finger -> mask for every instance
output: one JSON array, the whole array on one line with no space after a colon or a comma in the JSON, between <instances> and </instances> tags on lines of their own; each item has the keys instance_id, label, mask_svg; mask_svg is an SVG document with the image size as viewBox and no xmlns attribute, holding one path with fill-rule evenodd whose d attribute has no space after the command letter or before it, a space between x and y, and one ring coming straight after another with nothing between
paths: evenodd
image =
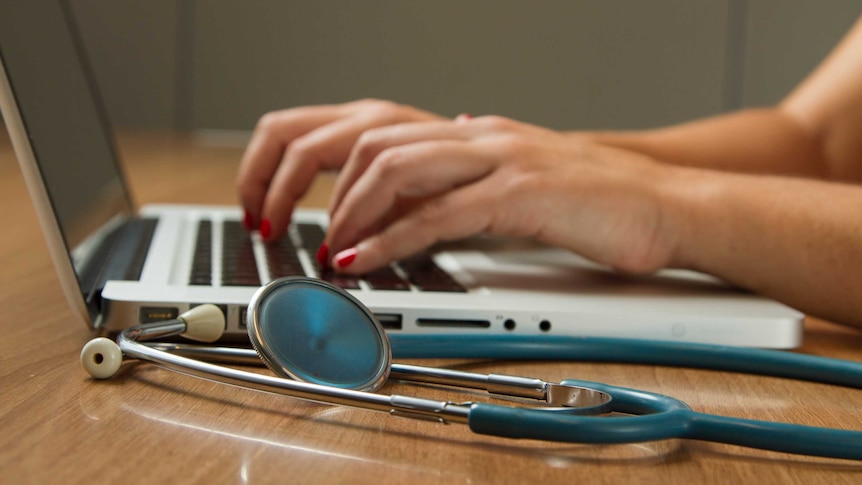
<instances>
[{"instance_id":1,"label":"finger","mask_svg":"<svg viewBox=\"0 0 862 485\"><path fill-rule=\"evenodd\" d=\"M449 139L454 140L467 140L485 133L489 130L487 125L476 123L468 125L460 121L441 120L443 121L415 122L383 127L367 131L362 135L355 145L334 186L330 202L329 210L330 214L335 213L343 200L344 196L381 152L392 147L424 141Z\"/></svg>"},{"instance_id":2,"label":"finger","mask_svg":"<svg viewBox=\"0 0 862 485\"><path fill-rule=\"evenodd\" d=\"M461 239L484 232L491 224L493 219L494 195L487 185L493 186L490 178L481 181L444 194L428 202L421 207L389 225L380 232L365 239L353 247L341 251L333 257L333 267L340 272L355 274L366 273L394 261L403 259L428 248L438 242Z\"/></svg>"},{"instance_id":3,"label":"finger","mask_svg":"<svg viewBox=\"0 0 862 485\"><path fill-rule=\"evenodd\" d=\"M360 134L379 121L359 113L333 121L310 132L294 140L288 147L269 184L263 202L261 217L266 230L261 232L265 240L276 239L285 233L296 203L307 191L319 171L323 169L337 169L343 164Z\"/></svg>"},{"instance_id":4,"label":"finger","mask_svg":"<svg viewBox=\"0 0 862 485\"><path fill-rule=\"evenodd\" d=\"M351 246L382 225L395 208L398 200L405 197L414 198L435 196L475 181L490 173L495 168L495 160L478 151L472 143L463 141L444 140L440 141L427 141L390 148L380 154L372 165L349 190L338 210L333 214L327 237L327 245L334 251Z\"/></svg>"},{"instance_id":5,"label":"finger","mask_svg":"<svg viewBox=\"0 0 862 485\"><path fill-rule=\"evenodd\" d=\"M294 108L270 113L262 117L257 126L241 162L236 183L242 204L254 220L259 222L266 194L287 149L296 139L331 122L363 112L383 114L396 110L397 106L389 102L367 99L335 105L325 105Z\"/></svg>"},{"instance_id":6,"label":"finger","mask_svg":"<svg viewBox=\"0 0 862 485\"><path fill-rule=\"evenodd\" d=\"M328 105L292 109L270 113L261 118L243 155L235 182L241 203L255 223L259 223L264 200L271 180L280 164L286 148L293 140L318 127L341 117L345 106Z\"/></svg>"}]
</instances>

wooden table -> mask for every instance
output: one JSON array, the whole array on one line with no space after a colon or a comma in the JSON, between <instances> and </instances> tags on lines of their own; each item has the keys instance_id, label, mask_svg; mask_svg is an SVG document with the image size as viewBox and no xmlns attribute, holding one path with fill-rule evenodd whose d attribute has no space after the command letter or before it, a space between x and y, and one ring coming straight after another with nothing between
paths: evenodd
<instances>
[{"instance_id":1,"label":"wooden table","mask_svg":"<svg viewBox=\"0 0 862 485\"><path fill-rule=\"evenodd\" d=\"M0 141L0 205L3 209L0 249L0 469L1 483L222 483L257 482L300 483L520 483L633 482L862 483L862 463L803 457L700 442L678 441L610 446L586 446L499 439L472 434L466 427L395 418L381 414L304 402L193 379L142 363L127 364L119 379L94 383L78 364L78 352L92 334L72 317L60 289L20 173L4 133ZM776 420L862 430L862 390L719 372L647 366L557 362L424 361L429 364L558 380L568 378L595 380L672 395L687 401L695 410L756 419ZM202 147L189 137L142 133L122 136L120 146L138 202L234 203L233 177L241 149ZM807 322L803 352L862 361L862 332L814 320ZM385 390L457 399L437 389L419 389L393 383ZM322 177L305 203L324 205L331 178Z\"/></svg>"}]
</instances>

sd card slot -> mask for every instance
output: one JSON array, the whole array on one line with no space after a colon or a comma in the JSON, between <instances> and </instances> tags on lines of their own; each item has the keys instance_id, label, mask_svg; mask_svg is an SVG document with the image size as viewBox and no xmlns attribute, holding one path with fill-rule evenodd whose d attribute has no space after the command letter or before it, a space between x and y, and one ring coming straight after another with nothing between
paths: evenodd
<instances>
[{"instance_id":1,"label":"sd card slot","mask_svg":"<svg viewBox=\"0 0 862 485\"><path fill-rule=\"evenodd\" d=\"M430 327L439 327L462 328L489 328L491 325L490 321L486 320L453 319L431 318L419 318L416 322L417 326Z\"/></svg>"}]
</instances>

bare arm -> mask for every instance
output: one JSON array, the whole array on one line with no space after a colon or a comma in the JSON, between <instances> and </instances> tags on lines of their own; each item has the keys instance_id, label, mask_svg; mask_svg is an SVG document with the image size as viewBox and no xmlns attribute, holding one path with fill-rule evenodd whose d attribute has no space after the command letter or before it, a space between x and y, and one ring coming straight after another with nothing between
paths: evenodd
<instances>
[{"instance_id":1,"label":"bare arm","mask_svg":"<svg viewBox=\"0 0 862 485\"><path fill-rule=\"evenodd\" d=\"M669 266L691 268L719 276L735 284L786 303L808 314L862 328L862 301L859 297L862 280L862 188L852 185L776 176L761 177L688 168L676 170L669 205L667 227L673 227L677 236L675 250Z\"/></svg>"},{"instance_id":2,"label":"bare arm","mask_svg":"<svg viewBox=\"0 0 862 485\"><path fill-rule=\"evenodd\" d=\"M635 132L599 132L588 135L596 142L645 154L657 160L678 165L750 173L783 174L813 177L828 177L827 171L816 141L795 119L779 108L747 110L689 122L669 127Z\"/></svg>"},{"instance_id":3,"label":"bare arm","mask_svg":"<svg viewBox=\"0 0 862 485\"><path fill-rule=\"evenodd\" d=\"M747 110L660 129L637 132L599 132L591 135L598 142L643 153L656 159L674 164L753 173L767 173L810 176L835 180L862 181L862 18L823 63L777 107Z\"/></svg>"},{"instance_id":4,"label":"bare arm","mask_svg":"<svg viewBox=\"0 0 862 485\"><path fill-rule=\"evenodd\" d=\"M702 170L675 170L677 198L671 197L671 217L676 217L679 239L670 265L705 271L827 319L862 327L862 304L857 294L862 282L858 268L862 267L862 187L833 181L862 183L862 18L823 63L779 105L770 109L750 110L667 128L639 133L597 133L595 140L642 153L664 162L691 167L702 167L739 172L801 175L831 180L827 182L775 176L759 177Z\"/></svg>"}]
</instances>

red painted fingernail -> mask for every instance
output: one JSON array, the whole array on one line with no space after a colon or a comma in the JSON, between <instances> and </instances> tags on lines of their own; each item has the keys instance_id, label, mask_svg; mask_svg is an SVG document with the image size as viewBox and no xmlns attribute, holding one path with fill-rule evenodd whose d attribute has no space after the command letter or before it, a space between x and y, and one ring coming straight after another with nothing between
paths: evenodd
<instances>
[{"instance_id":1,"label":"red painted fingernail","mask_svg":"<svg viewBox=\"0 0 862 485\"><path fill-rule=\"evenodd\" d=\"M461 113L456 117L456 121L466 121L471 119L474 117L469 113Z\"/></svg>"},{"instance_id":2,"label":"red painted fingernail","mask_svg":"<svg viewBox=\"0 0 862 485\"><path fill-rule=\"evenodd\" d=\"M243 224L243 225L245 229L250 231L254 229L253 218L251 214L247 209L244 213Z\"/></svg>"},{"instance_id":3,"label":"red painted fingernail","mask_svg":"<svg viewBox=\"0 0 862 485\"><path fill-rule=\"evenodd\" d=\"M328 267L329 259L329 249L327 244L323 243L319 248L316 255L316 259L318 263L321 267Z\"/></svg>"},{"instance_id":4,"label":"red painted fingernail","mask_svg":"<svg viewBox=\"0 0 862 485\"><path fill-rule=\"evenodd\" d=\"M261 236L265 239L269 238L271 231L271 222L267 219L263 219L260 224L259 231Z\"/></svg>"},{"instance_id":5,"label":"red painted fingernail","mask_svg":"<svg viewBox=\"0 0 862 485\"><path fill-rule=\"evenodd\" d=\"M357 248L350 248L340 252L335 255L335 263L338 267L343 269L347 267L355 260L357 253Z\"/></svg>"}]
</instances>

